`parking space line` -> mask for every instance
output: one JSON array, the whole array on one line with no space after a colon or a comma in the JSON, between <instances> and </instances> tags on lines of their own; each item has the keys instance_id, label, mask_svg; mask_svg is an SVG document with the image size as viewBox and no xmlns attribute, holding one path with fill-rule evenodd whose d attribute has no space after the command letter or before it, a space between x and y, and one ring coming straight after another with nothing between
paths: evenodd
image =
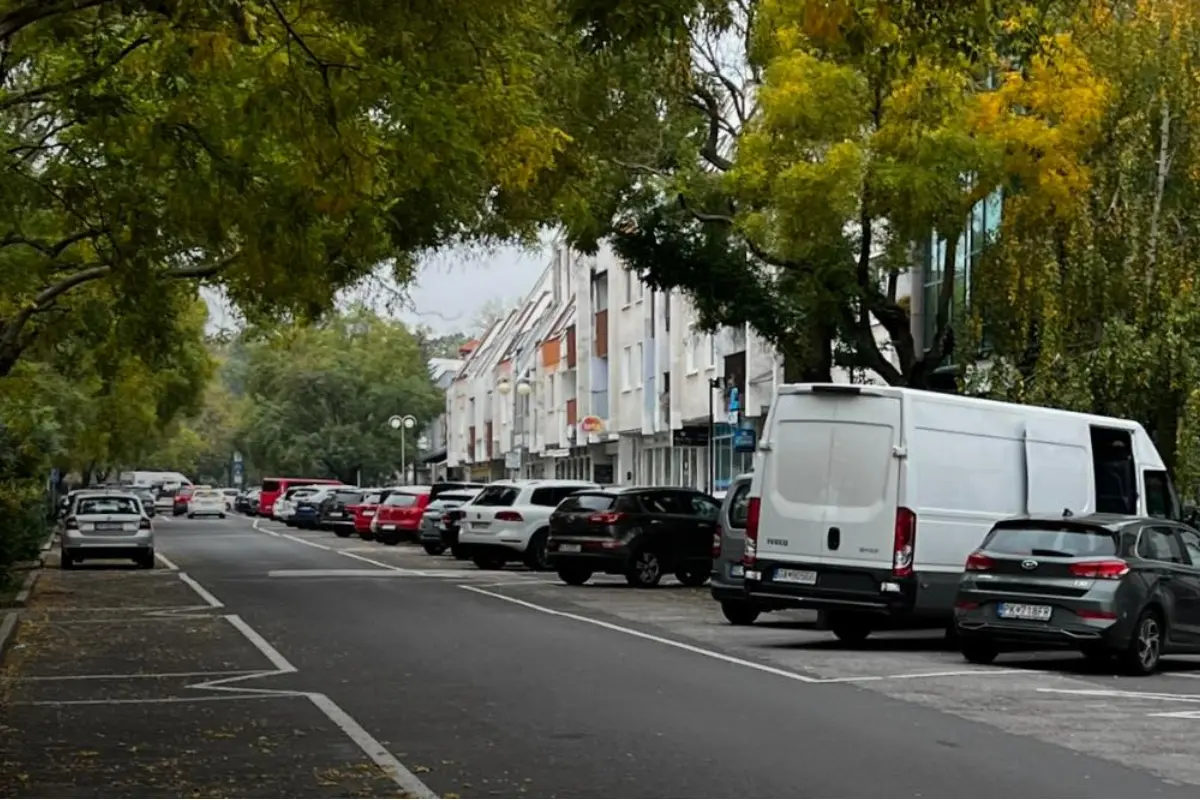
<instances>
[{"instance_id":1,"label":"parking space line","mask_svg":"<svg viewBox=\"0 0 1200 800\"><path fill-rule=\"evenodd\" d=\"M282 673L294 673L298 670L277 650L256 631L238 615L226 615L225 619L247 638L271 663L274 667Z\"/></svg>"},{"instance_id":2,"label":"parking space line","mask_svg":"<svg viewBox=\"0 0 1200 800\"><path fill-rule=\"evenodd\" d=\"M303 692L293 692L287 695L281 694L240 694L196 696L192 697L173 696L154 698L117 698L68 700L16 701L11 705L32 706L50 706L54 707L65 706L142 705L228 701L277 698L283 696L304 696Z\"/></svg>"},{"instance_id":3,"label":"parking space line","mask_svg":"<svg viewBox=\"0 0 1200 800\"><path fill-rule=\"evenodd\" d=\"M279 536L311 547L328 551L333 551L334 548L320 543L302 538L291 534L284 533Z\"/></svg>"},{"instance_id":4,"label":"parking space line","mask_svg":"<svg viewBox=\"0 0 1200 800\"><path fill-rule=\"evenodd\" d=\"M974 670L958 670L915 673L906 673L885 675L814 679L813 683L851 683L908 680L945 677L982 676L997 676L1028 673L1028 670L1016 669L976 669Z\"/></svg>"},{"instance_id":5,"label":"parking space line","mask_svg":"<svg viewBox=\"0 0 1200 800\"><path fill-rule=\"evenodd\" d=\"M223 608L224 604L209 592L185 572L179 572L178 575L181 581L191 587L211 608Z\"/></svg>"},{"instance_id":6,"label":"parking space line","mask_svg":"<svg viewBox=\"0 0 1200 800\"><path fill-rule=\"evenodd\" d=\"M654 635L619 625L567 612L563 612L471 585L460 584L459 588L527 608L534 611L596 626L717 660L807 684L822 683L821 679L724 654L719 652Z\"/></svg>"},{"instance_id":7,"label":"parking space line","mask_svg":"<svg viewBox=\"0 0 1200 800\"><path fill-rule=\"evenodd\" d=\"M1040 693L1059 694L1078 696L1107 697L1117 699L1138 699L1172 701L1191 703L1200 703L1200 695L1192 694L1175 694L1163 692L1144 692L1109 689L1067 689L1040 687L1035 690Z\"/></svg>"},{"instance_id":8,"label":"parking space line","mask_svg":"<svg viewBox=\"0 0 1200 800\"><path fill-rule=\"evenodd\" d=\"M262 670L220 670L218 671L205 671L150 673L100 674L54 676L15 676L10 679L17 682L93 681L141 679L160 679L228 676L239 675L260 674Z\"/></svg>"},{"instance_id":9,"label":"parking space line","mask_svg":"<svg viewBox=\"0 0 1200 800\"><path fill-rule=\"evenodd\" d=\"M155 554L155 558L163 564L168 569L175 572L179 572L180 568L172 561L160 552L156 550Z\"/></svg>"}]
</instances>

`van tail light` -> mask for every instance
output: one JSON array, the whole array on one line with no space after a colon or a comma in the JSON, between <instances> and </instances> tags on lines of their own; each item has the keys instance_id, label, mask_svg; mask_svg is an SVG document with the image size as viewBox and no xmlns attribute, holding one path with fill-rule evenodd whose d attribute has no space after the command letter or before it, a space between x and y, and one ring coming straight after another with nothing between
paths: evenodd
<instances>
[{"instance_id":1,"label":"van tail light","mask_svg":"<svg viewBox=\"0 0 1200 800\"><path fill-rule=\"evenodd\" d=\"M139 529L151 529L152 527L151 521L147 518L142 518L139 523Z\"/></svg>"},{"instance_id":2,"label":"van tail light","mask_svg":"<svg viewBox=\"0 0 1200 800\"><path fill-rule=\"evenodd\" d=\"M714 531L712 542L712 557L714 560L719 558L721 553L721 546L723 534L722 528L718 525Z\"/></svg>"},{"instance_id":3,"label":"van tail light","mask_svg":"<svg viewBox=\"0 0 1200 800\"><path fill-rule=\"evenodd\" d=\"M68 516L64 522L66 528L78 528L78 519L74 516Z\"/></svg>"},{"instance_id":4,"label":"van tail light","mask_svg":"<svg viewBox=\"0 0 1200 800\"><path fill-rule=\"evenodd\" d=\"M514 522L523 522L523 517L519 512L513 511L500 511L495 516L495 521Z\"/></svg>"},{"instance_id":5,"label":"van tail light","mask_svg":"<svg viewBox=\"0 0 1200 800\"><path fill-rule=\"evenodd\" d=\"M984 572L992 570L995 563L993 559L979 552L973 552L968 557L965 564L965 571L972 572Z\"/></svg>"},{"instance_id":6,"label":"van tail light","mask_svg":"<svg viewBox=\"0 0 1200 800\"><path fill-rule=\"evenodd\" d=\"M913 573L913 563L917 518L913 511L904 507L899 507L896 512L894 532L893 565L893 576L899 578L910 577Z\"/></svg>"},{"instance_id":7,"label":"van tail light","mask_svg":"<svg viewBox=\"0 0 1200 800\"><path fill-rule=\"evenodd\" d=\"M1069 572L1073 577L1100 579L1115 580L1120 579L1129 572L1129 565L1123 560L1102 560L1076 563L1069 565Z\"/></svg>"},{"instance_id":8,"label":"van tail light","mask_svg":"<svg viewBox=\"0 0 1200 800\"><path fill-rule=\"evenodd\" d=\"M757 497L751 497L748 503L743 555L742 561L744 566L753 567L756 562L757 547L761 499Z\"/></svg>"},{"instance_id":9,"label":"van tail light","mask_svg":"<svg viewBox=\"0 0 1200 800\"><path fill-rule=\"evenodd\" d=\"M626 518L626 514L619 512L598 512L589 515L588 522L592 524L603 525L610 525L619 523Z\"/></svg>"}]
</instances>

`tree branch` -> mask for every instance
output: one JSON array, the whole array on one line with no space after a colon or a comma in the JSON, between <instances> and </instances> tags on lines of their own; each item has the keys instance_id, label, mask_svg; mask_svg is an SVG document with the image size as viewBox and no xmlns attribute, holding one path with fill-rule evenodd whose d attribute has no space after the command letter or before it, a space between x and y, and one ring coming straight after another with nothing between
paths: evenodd
<instances>
[{"instance_id":1,"label":"tree branch","mask_svg":"<svg viewBox=\"0 0 1200 800\"><path fill-rule=\"evenodd\" d=\"M123 48L113 60L103 65L95 67L71 79L29 90L0 100L0 112L19 106L36 102L56 93L78 87L97 80L136 50L151 41L149 37L142 36Z\"/></svg>"},{"instance_id":2,"label":"tree branch","mask_svg":"<svg viewBox=\"0 0 1200 800\"><path fill-rule=\"evenodd\" d=\"M706 140L701 149L701 156L718 170L727 171L734 165L720 153L720 136L722 128L723 119L718 101L714 93L702 86L696 85L692 90L700 100L691 103L698 109L704 112L707 117L708 129Z\"/></svg>"},{"instance_id":3,"label":"tree branch","mask_svg":"<svg viewBox=\"0 0 1200 800\"><path fill-rule=\"evenodd\" d=\"M6 247L23 245L31 248L41 253L51 260L56 260L62 253L73 245L79 242L105 235L105 231L90 228L67 237L51 244L27 238L17 234L10 234L0 239L0 250Z\"/></svg>"},{"instance_id":4,"label":"tree branch","mask_svg":"<svg viewBox=\"0 0 1200 800\"><path fill-rule=\"evenodd\" d=\"M115 0L31 0L24 6L20 6L0 16L0 42L6 42L23 29L44 19L104 5Z\"/></svg>"}]
</instances>

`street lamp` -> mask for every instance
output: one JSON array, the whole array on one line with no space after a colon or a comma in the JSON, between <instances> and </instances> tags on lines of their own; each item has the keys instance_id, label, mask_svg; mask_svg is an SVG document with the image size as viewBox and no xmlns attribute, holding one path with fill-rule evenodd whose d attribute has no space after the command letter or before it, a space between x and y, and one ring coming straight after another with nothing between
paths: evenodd
<instances>
[{"instance_id":1,"label":"street lamp","mask_svg":"<svg viewBox=\"0 0 1200 800\"><path fill-rule=\"evenodd\" d=\"M723 390L726 386L725 377L719 378L710 378L708 382L710 390L709 397L709 423L708 427L709 437L707 452L708 456L708 491L710 495L714 492L716 479L715 424L715 414L714 393L719 390Z\"/></svg>"},{"instance_id":2,"label":"street lamp","mask_svg":"<svg viewBox=\"0 0 1200 800\"><path fill-rule=\"evenodd\" d=\"M506 395L513 391L513 384L511 380L507 378L501 378L497 384L496 388L499 393ZM516 382L515 391L520 395L527 395L531 393L532 387L527 379L523 378Z\"/></svg>"},{"instance_id":3,"label":"street lamp","mask_svg":"<svg viewBox=\"0 0 1200 800\"><path fill-rule=\"evenodd\" d=\"M408 469L406 457L406 440L407 432L413 430L418 422L413 415L394 415L389 418L388 423L393 430L399 430L401 434L401 462L403 473L403 482L406 486L408 482Z\"/></svg>"}]
</instances>

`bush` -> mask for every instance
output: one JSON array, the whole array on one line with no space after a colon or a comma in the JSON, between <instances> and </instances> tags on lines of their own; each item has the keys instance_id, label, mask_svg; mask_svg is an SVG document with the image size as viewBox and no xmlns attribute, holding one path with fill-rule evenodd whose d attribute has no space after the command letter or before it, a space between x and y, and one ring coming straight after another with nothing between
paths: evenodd
<instances>
[{"instance_id":1,"label":"bush","mask_svg":"<svg viewBox=\"0 0 1200 800\"><path fill-rule=\"evenodd\" d=\"M10 480L0 483L0 588L4 587L11 578L9 569L14 563L35 558L38 554L41 544L50 533L46 494L40 481L27 480L23 481Z\"/></svg>"}]
</instances>

